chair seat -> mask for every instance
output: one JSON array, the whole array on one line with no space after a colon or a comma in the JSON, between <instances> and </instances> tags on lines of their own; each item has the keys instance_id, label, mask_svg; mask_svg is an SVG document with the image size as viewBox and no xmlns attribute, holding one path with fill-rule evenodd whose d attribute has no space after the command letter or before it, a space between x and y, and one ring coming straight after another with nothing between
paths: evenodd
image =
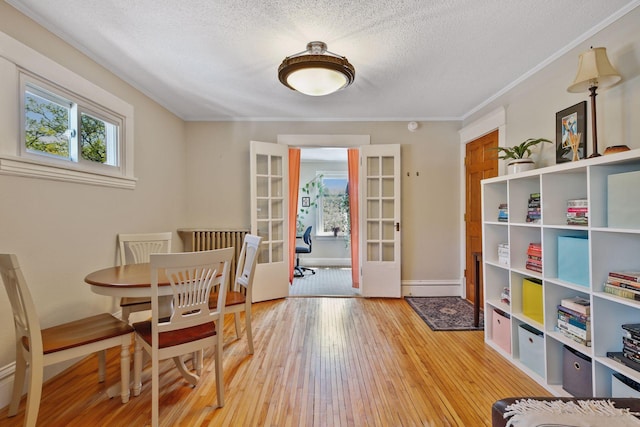
<instances>
[{"instance_id":1,"label":"chair seat","mask_svg":"<svg viewBox=\"0 0 640 427\"><path fill-rule=\"evenodd\" d=\"M225 306L228 307L241 304L245 304L246 300L246 296L243 293L235 291L228 291L225 300ZM209 301L209 308L214 310L217 306L218 293L211 293Z\"/></svg>"},{"instance_id":2,"label":"chair seat","mask_svg":"<svg viewBox=\"0 0 640 427\"><path fill-rule=\"evenodd\" d=\"M188 328L185 328L174 331L163 332L159 334L159 339L158 348L164 348L171 347L217 335L214 322L212 321L200 325ZM135 323L134 322L133 327L137 333L147 344L151 345L151 320L139 322Z\"/></svg>"},{"instance_id":3,"label":"chair seat","mask_svg":"<svg viewBox=\"0 0 640 427\"><path fill-rule=\"evenodd\" d=\"M311 250L307 247L301 247L297 246L295 252L298 253L311 253Z\"/></svg>"},{"instance_id":4,"label":"chair seat","mask_svg":"<svg viewBox=\"0 0 640 427\"><path fill-rule=\"evenodd\" d=\"M95 342L131 333L133 329L129 324L107 313L103 313L90 317L44 329L41 331L43 344L43 353L47 354L81 346ZM29 349L28 337L22 337L22 342L26 349Z\"/></svg>"},{"instance_id":5,"label":"chair seat","mask_svg":"<svg viewBox=\"0 0 640 427\"><path fill-rule=\"evenodd\" d=\"M122 297L120 301L120 305L121 307L132 306L142 304L151 304L151 302L150 298L146 297Z\"/></svg>"}]
</instances>

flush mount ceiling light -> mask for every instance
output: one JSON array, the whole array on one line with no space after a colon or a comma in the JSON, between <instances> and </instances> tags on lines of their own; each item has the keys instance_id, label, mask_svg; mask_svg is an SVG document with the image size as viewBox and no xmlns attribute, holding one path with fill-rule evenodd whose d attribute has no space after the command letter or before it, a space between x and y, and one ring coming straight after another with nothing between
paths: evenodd
<instances>
[{"instance_id":1,"label":"flush mount ceiling light","mask_svg":"<svg viewBox=\"0 0 640 427\"><path fill-rule=\"evenodd\" d=\"M327 46L324 42L314 41L308 43L305 51L286 57L278 69L278 76L281 83L293 90L312 96L321 96L330 94L350 85L355 80L355 68L348 62L347 58L327 51Z\"/></svg>"}]
</instances>

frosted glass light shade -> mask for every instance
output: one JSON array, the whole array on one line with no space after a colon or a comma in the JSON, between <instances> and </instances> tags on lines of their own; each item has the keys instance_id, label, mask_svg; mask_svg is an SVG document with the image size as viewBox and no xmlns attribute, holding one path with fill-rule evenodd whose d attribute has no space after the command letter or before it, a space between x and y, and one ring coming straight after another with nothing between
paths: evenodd
<instances>
[{"instance_id":1,"label":"frosted glass light shade","mask_svg":"<svg viewBox=\"0 0 640 427\"><path fill-rule=\"evenodd\" d=\"M344 74L333 70L322 68L305 68L291 73L287 78L287 83L297 91L312 96L321 96L329 94L341 89L347 84L347 80Z\"/></svg>"},{"instance_id":2,"label":"frosted glass light shade","mask_svg":"<svg viewBox=\"0 0 640 427\"><path fill-rule=\"evenodd\" d=\"M278 70L278 75L280 82L291 89L310 96L321 96L330 94L350 85L355 80L355 70L345 57L328 52L324 42L308 42L307 50L288 57L284 59Z\"/></svg>"}]
</instances>

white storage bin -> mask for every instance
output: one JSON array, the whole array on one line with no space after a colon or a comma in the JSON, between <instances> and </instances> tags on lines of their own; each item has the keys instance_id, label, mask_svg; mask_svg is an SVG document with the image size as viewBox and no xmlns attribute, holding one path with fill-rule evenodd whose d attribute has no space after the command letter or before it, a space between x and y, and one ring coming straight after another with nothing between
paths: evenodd
<instances>
[{"instance_id":1,"label":"white storage bin","mask_svg":"<svg viewBox=\"0 0 640 427\"><path fill-rule=\"evenodd\" d=\"M614 373L612 376L612 397L617 398L625 398L629 397L634 398L640 398L640 384L618 373Z\"/></svg>"},{"instance_id":2,"label":"white storage bin","mask_svg":"<svg viewBox=\"0 0 640 427\"><path fill-rule=\"evenodd\" d=\"M520 361L526 366L543 378L545 377L544 368L544 337L543 333L526 324L520 324L518 329Z\"/></svg>"}]
</instances>

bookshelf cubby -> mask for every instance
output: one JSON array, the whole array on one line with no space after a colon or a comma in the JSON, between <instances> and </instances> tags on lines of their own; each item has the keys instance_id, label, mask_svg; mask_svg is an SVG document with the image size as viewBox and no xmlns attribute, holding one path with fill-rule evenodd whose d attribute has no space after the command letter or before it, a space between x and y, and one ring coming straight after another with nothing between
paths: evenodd
<instances>
[{"instance_id":1,"label":"bookshelf cubby","mask_svg":"<svg viewBox=\"0 0 640 427\"><path fill-rule=\"evenodd\" d=\"M485 342L556 396L571 396L562 386L562 355L565 345L591 357L593 396L608 397L612 396L612 374L619 373L640 383L640 372L625 366L607 357L607 352L622 351L623 323L640 323L640 302L605 293L603 289L609 272L619 270L640 270L640 228L611 228L607 226L607 201L608 177L613 174L640 171L640 149L626 152L561 164L515 174L482 180L483 248L483 274L485 326ZM567 337L557 330L557 307L562 299L579 296L591 301L591 347L586 346ZM559 279L559 262L558 237L582 237L588 246L588 260L589 282L587 286ZM525 324L543 333L540 343L544 357L543 376L533 371L521 361L518 332L520 324ZM540 323L523 314L523 281L526 277L542 280L544 323ZM493 341L491 314L496 309L508 313L511 324L511 351L507 352ZM588 199L589 220L587 225L566 225L567 199ZM542 273L526 270L527 248L531 242L542 243ZM533 223L526 220L529 196L533 193L541 193L541 221ZM509 244L509 264L498 263L498 244ZM497 221L499 205L508 203L508 222ZM503 288L509 288L511 304L500 301Z\"/></svg>"}]
</instances>

